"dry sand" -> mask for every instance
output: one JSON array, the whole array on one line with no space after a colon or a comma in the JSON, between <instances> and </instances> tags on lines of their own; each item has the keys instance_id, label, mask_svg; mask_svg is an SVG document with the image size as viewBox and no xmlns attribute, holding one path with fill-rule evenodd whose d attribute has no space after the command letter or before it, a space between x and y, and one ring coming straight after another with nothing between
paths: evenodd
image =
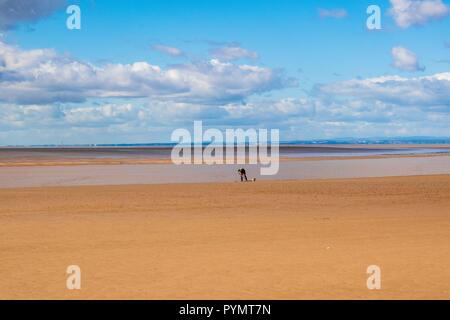
<instances>
[{"instance_id":1,"label":"dry sand","mask_svg":"<svg viewBox=\"0 0 450 320\"><path fill-rule=\"evenodd\" d=\"M96 186L12 189L0 189L0 298L69 298L220 299L255 298L259 299L360 298L433 298L450 299L450 175L431 176L245 183L148 185L134 186ZM82 272L82 288L79 292L66 290L66 267L73 264L80 265ZM382 290L370 292L366 287L366 268L370 265L380 265L382 272Z\"/></svg>"}]
</instances>

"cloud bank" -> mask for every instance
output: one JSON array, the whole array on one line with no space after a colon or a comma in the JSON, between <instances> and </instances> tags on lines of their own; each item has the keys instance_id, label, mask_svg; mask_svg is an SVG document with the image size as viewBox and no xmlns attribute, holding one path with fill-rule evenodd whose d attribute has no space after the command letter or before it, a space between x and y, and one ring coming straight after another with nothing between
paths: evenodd
<instances>
[{"instance_id":1,"label":"cloud bank","mask_svg":"<svg viewBox=\"0 0 450 320\"><path fill-rule=\"evenodd\" d=\"M61 136L67 141L73 141L89 133L91 138L108 137L105 133L111 133L116 140L97 140L92 142L117 142L118 137L135 142L155 141L155 130L163 134L161 141L168 141L172 129L178 127L191 127L192 121L202 119L205 125L219 127L228 127L232 126L247 127L281 128L283 139L331 138L351 136L450 135L450 72L418 77L401 77L396 75L362 79L355 79L316 86L307 96L300 98L271 99L260 97L247 102L237 101L220 104L202 104L164 100L134 99L122 103L120 99L115 102L108 101L88 102L81 104L63 104L57 103L41 105L4 103L0 106L0 139L18 140L22 131L34 135L31 139L43 139L48 136L46 142Z\"/></svg>"},{"instance_id":2,"label":"cloud bank","mask_svg":"<svg viewBox=\"0 0 450 320\"><path fill-rule=\"evenodd\" d=\"M427 76L409 78L397 76L386 76L364 79L361 80L357 79L319 86L315 90L320 95L333 95L337 97L349 97L367 101L380 101L384 103L394 104L402 107L417 106L425 110L441 110L446 112L450 112L450 72L446 72Z\"/></svg>"},{"instance_id":3,"label":"cloud bank","mask_svg":"<svg viewBox=\"0 0 450 320\"><path fill-rule=\"evenodd\" d=\"M226 62L215 59L199 62L174 65L165 69L144 61L127 64L111 64L99 66L76 60L68 56L58 55L54 50L46 49L25 50L0 42L0 101L22 104L39 104L77 102L82 102L90 98L134 98L139 97L205 104L223 103L243 99L251 95L295 85L294 81L285 77L282 71L259 66Z\"/></svg>"}]
</instances>

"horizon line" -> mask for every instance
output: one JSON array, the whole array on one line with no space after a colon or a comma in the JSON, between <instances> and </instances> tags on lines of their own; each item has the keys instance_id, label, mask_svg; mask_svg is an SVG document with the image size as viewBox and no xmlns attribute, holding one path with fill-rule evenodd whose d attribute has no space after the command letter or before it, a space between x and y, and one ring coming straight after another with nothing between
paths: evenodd
<instances>
[{"instance_id":1,"label":"horizon line","mask_svg":"<svg viewBox=\"0 0 450 320\"><path fill-rule=\"evenodd\" d=\"M297 140L290 140L280 141L278 145L285 145L294 144L299 145L303 144L310 145L323 144L323 145L346 144L387 144L385 145L394 144L450 144L450 137L418 136L412 136L410 137L383 137L361 138L341 138L319 139ZM122 147L155 146L171 146L180 145L179 143L173 142L145 142L141 143L95 143L55 144L18 144L0 145L0 148L25 147L107 147ZM201 145L211 145L213 141L203 141ZM247 141L244 145L250 145ZM238 146L243 144L234 144Z\"/></svg>"}]
</instances>

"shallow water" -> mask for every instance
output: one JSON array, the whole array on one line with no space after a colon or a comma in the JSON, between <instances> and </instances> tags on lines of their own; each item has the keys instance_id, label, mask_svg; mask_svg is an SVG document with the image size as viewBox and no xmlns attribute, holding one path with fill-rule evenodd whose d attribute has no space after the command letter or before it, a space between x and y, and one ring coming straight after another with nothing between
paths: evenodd
<instances>
[{"instance_id":1,"label":"shallow water","mask_svg":"<svg viewBox=\"0 0 450 320\"><path fill-rule=\"evenodd\" d=\"M156 147L50 147L22 148L0 148L0 161L17 160L34 160L47 159L51 160L86 159L170 159L172 147L164 146L158 146ZM281 145L279 151L281 157L292 158L327 157L367 156L382 155L403 155L426 154L446 153L450 154L450 146L446 147L429 147L429 145L412 147L407 146L391 145L365 146L360 145L338 146L331 145L319 146L309 146Z\"/></svg>"},{"instance_id":2,"label":"shallow water","mask_svg":"<svg viewBox=\"0 0 450 320\"><path fill-rule=\"evenodd\" d=\"M238 181L237 169L243 165L182 165L178 166L171 164L151 164L149 165L100 165L32 167L0 167L0 188L54 186L101 185L144 184L179 183L221 182L229 182ZM431 157L364 159L305 161L289 161L281 162L278 174L271 176L260 176L260 165L245 165L249 179L266 180L320 179L370 177L450 174L450 156Z\"/></svg>"}]
</instances>

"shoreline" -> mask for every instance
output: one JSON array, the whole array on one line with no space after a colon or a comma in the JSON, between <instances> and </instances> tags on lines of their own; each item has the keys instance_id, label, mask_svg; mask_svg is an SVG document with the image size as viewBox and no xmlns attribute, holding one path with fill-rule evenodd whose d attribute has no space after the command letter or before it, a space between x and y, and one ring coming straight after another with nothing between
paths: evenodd
<instances>
[{"instance_id":1,"label":"shoreline","mask_svg":"<svg viewBox=\"0 0 450 320\"><path fill-rule=\"evenodd\" d=\"M175 186L188 188L198 186L231 186L240 185L245 186L254 183L251 181L246 182L234 181L228 181L226 182L194 182L174 183L134 184L84 185L66 185L23 187L0 188L0 194L2 191L15 190L20 191L57 190L64 189L69 190L73 188L124 188L128 187L133 188L142 188L155 186L156 187L169 188ZM269 185L267 184L279 185L287 183L303 183L307 184L316 182L321 183L332 182L356 182L360 181L382 179L423 178L433 178L446 177L450 178L450 174L441 174L422 175L396 176L364 177L340 178L328 178L306 179L301 180L297 179L269 180L260 180L258 184L261 185Z\"/></svg>"},{"instance_id":2,"label":"shoreline","mask_svg":"<svg viewBox=\"0 0 450 320\"><path fill-rule=\"evenodd\" d=\"M0 167L0 188L37 187L44 186L109 185L125 185L209 183L239 182L237 170L243 166L238 164L212 165L176 165L168 163L161 163L157 164L122 164L118 165L102 164L30 166L10 166ZM316 160L305 159L300 161L291 160L279 162L279 172L271 176L260 175L261 165L245 165L249 180L256 179L256 183L261 181L288 180L333 179L346 178L432 175L443 174L450 174L450 155L442 155L440 156L419 156L368 158L367 157L350 159Z\"/></svg>"}]
</instances>

